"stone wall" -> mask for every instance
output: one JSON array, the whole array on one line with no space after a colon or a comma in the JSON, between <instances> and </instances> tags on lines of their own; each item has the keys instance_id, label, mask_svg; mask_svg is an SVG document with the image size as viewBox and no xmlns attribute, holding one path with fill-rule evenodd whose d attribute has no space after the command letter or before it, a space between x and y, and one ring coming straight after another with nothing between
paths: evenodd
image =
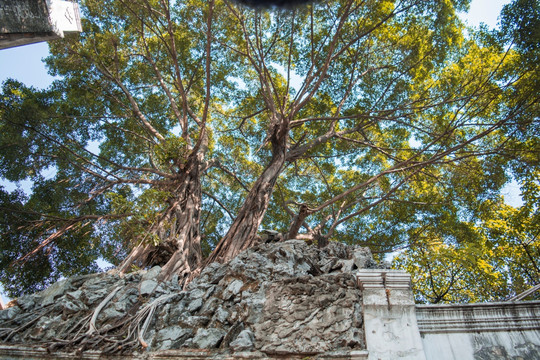
<instances>
[{"instance_id":1,"label":"stone wall","mask_svg":"<svg viewBox=\"0 0 540 360\"><path fill-rule=\"evenodd\" d=\"M261 244L244 252L227 264L210 264L185 290L180 287L177 279L164 283L157 283L160 267L135 272L121 277L112 272L69 278L57 283L40 293L17 299L9 308L0 312L0 359L231 359L296 359L443 360L447 359L472 360L523 360L540 359L540 302L518 302L454 305L414 305L409 275L403 271L389 270L374 263L368 249L332 242L325 248L319 249L298 239L284 242Z\"/></svg>"},{"instance_id":2,"label":"stone wall","mask_svg":"<svg viewBox=\"0 0 540 360\"><path fill-rule=\"evenodd\" d=\"M41 356L47 352L59 356L66 353L78 356L89 356L96 351L112 356L141 356L159 358L172 352L177 359L184 353L194 351L218 358L239 357L255 358L292 357L353 358L366 358L362 311L362 292L357 282L356 269L376 267L367 248L349 247L334 241L322 250L301 240L290 240L283 242L258 245L242 253L227 264L211 264L185 289L180 288L177 278L165 283L157 283L160 267L132 273L122 277L111 272L70 278L57 283L40 293L17 299L12 307L0 312L0 336L5 346L0 352L15 357L18 350L22 357ZM34 345L32 349L20 346Z\"/></svg>"}]
</instances>

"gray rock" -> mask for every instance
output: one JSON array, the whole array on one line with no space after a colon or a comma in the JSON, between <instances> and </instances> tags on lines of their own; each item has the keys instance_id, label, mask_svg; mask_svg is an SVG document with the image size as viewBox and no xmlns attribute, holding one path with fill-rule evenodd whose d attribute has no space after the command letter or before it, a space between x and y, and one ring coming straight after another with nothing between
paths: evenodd
<instances>
[{"instance_id":1,"label":"gray rock","mask_svg":"<svg viewBox=\"0 0 540 360\"><path fill-rule=\"evenodd\" d=\"M158 282L154 280L147 279L142 281L141 282L139 286L139 291L140 295L145 296L152 294L158 285Z\"/></svg>"},{"instance_id":2,"label":"gray rock","mask_svg":"<svg viewBox=\"0 0 540 360\"><path fill-rule=\"evenodd\" d=\"M231 282L223 292L222 296L223 300L229 300L239 294L241 289L244 284L242 280L236 279Z\"/></svg>"},{"instance_id":3,"label":"gray rock","mask_svg":"<svg viewBox=\"0 0 540 360\"><path fill-rule=\"evenodd\" d=\"M210 286L209 286L204 295L203 298L204 299L206 300L207 299L211 296L213 295L216 290L216 285L212 285Z\"/></svg>"},{"instance_id":4,"label":"gray rock","mask_svg":"<svg viewBox=\"0 0 540 360\"><path fill-rule=\"evenodd\" d=\"M146 271L142 270L138 270L140 271L133 272L125 275L124 278L127 282L139 282L141 279L143 273L146 273Z\"/></svg>"},{"instance_id":5,"label":"gray rock","mask_svg":"<svg viewBox=\"0 0 540 360\"><path fill-rule=\"evenodd\" d=\"M195 335L192 340L193 345L195 348L206 349L217 348L222 340L226 333L224 330L217 328L210 328L208 329L200 328Z\"/></svg>"},{"instance_id":6,"label":"gray rock","mask_svg":"<svg viewBox=\"0 0 540 360\"><path fill-rule=\"evenodd\" d=\"M196 286L198 284L204 283L213 284L217 284L224 277L228 270L222 264L218 263L211 263L205 267L198 278L193 281L190 285ZM188 284L188 289L190 288Z\"/></svg>"},{"instance_id":7,"label":"gray rock","mask_svg":"<svg viewBox=\"0 0 540 360\"><path fill-rule=\"evenodd\" d=\"M76 300L68 300L66 299L63 303L63 312L65 315L72 314L87 310L88 308L83 302Z\"/></svg>"},{"instance_id":8,"label":"gray rock","mask_svg":"<svg viewBox=\"0 0 540 360\"><path fill-rule=\"evenodd\" d=\"M230 345L231 349L236 352L241 351L245 351L252 350L254 347L254 342L255 338L253 333L252 331L248 329L244 329L244 330L240 332L236 339L231 342Z\"/></svg>"},{"instance_id":9,"label":"gray rock","mask_svg":"<svg viewBox=\"0 0 540 360\"><path fill-rule=\"evenodd\" d=\"M186 326L187 327L193 328L197 328L204 327L208 325L211 319L205 316L189 316L180 320L179 323Z\"/></svg>"},{"instance_id":10,"label":"gray rock","mask_svg":"<svg viewBox=\"0 0 540 360\"><path fill-rule=\"evenodd\" d=\"M261 241L265 243L282 241L285 238L282 234L277 231L273 230L262 230L260 235Z\"/></svg>"},{"instance_id":11,"label":"gray rock","mask_svg":"<svg viewBox=\"0 0 540 360\"><path fill-rule=\"evenodd\" d=\"M222 300L215 297L210 298L207 302L205 302L200 310L200 314L204 316L212 317L214 313L220 306L223 302Z\"/></svg>"},{"instance_id":12,"label":"gray rock","mask_svg":"<svg viewBox=\"0 0 540 360\"><path fill-rule=\"evenodd\" d=\"M53 284L39 294L41 298L41 305L45 306L54 303L57 298L63 295L63 294L71 289L71 283L69 279L65 279Z\"/></svg>"},{"instance_id":13,"label":"gray rock","mask_svg":"<svg viewBox=\"0 0 540 360\"><path fill-rule=\"evenodd\" d=\"M170 289L162 283L161 283L154 289L154 293L159 294L165 294L170 292Z\"/></svg>"},{"instance_id":14,"label":"gray rock","mask_svg":"<svg viewBox=\"0 0 540 360\"><path fill-rule=\"evenodd\" d=\"M88 277L86 281L81 286L87 290L93 291L105 288L111 286L119 281L123 283L124 281L116 276L106 273L100 273L96 274L92 274L95 276Z\"/></svg>"},{"instance_id":15,"label":"gray rock","mask_svg":"<svg viewBox=\"0 0 540 360\"><path fill-rule=\"evenodd\" d=\"M226 324L227 322L227 320L230 314L229 312L225 310L221 307L219 307L215 312L214 319L218 321L222 324Z\"/></svg>"},{"instance_id":16,"label":"gray rock","mask_svg":"<svg viewBox=\"0 0 540 360\"><path fill-rule=\"evenodd\" d=\"M118 300L114 303L114 307L117 311L121 312L126 313L131 306L137 301L137 298L139 294L139 291L135 288L129 288L124 291L123 292L118 294L117 297Z\"/></svg>"},{"instance_id":17,"label":"gray rock","mask_svg":"<svg viewBox=\"0 0 540 360\"><path fill-rule=\"evenodd\" d=\"M373 267L375 264L372 257L371 252L368 248L359 248L355 249L352 257L354 262L354 263L358 269L369 268Z\"/></svg>"},{"instance_id":18,"label":"gray rock","mask_svg":"<svg viewBox=\"0 0 540 360\"><path fill-rule=\"evenodd\" d=\"M116 319L121 318L126 314L118 311L114 308L108 307L100 313L98 319L101 321L105 321L111 319Z\"/></svg>"},{"instance_id":19,"label":"gray rock","mask_svg":"<svg viewBox=\"0 0 540 360\"><path fill-rule=\"evenodd\" d=\"M13 306L6 309L0 311L0 321L9 321L13 319L20 313L21 313L21 308L20 308L16 306Z\"/></svg>"},{"instance_id":20,"label":"gray rock","mask_svg":"<svg viewBox=\"0 0 540 360\"><path fill-rule=\"evenodd\" d=\"M192 313L193 313L200 309L202 307L203 303L203 302L202 298L198 298L196 299L191 301L188 306L186 310Z\"/></svg>"},{"instance_id":21,"label":"gray rock","mask_svg":"<svg viewBox=\"0 0 540 360\"><path fill-rule=\"evenodd\" d=\"M200 288L195 288L189 292L190 296L190 297L192 300L196 299L203 298L206 292L206 289Z\"/></svg>"},{"instance_id":22,"label":"gray rock","mask_svg":"<svg viewBox=\"0 0 540 360\"><path fill-rule=\"evenodd\" d=\"M107 296L110 290L107 288L99 288L92 291L86 290L85 290L82 297L83 301L89 306L96 305Z\"/></svg>"},{"instance_id":23,"label":"gray rock","mask_svg":"<svg viewBox=\"0 0 540 360\"><path fill-rule=\"evenodd\" d=\"M82 294L82 290L77 290L72 292L68 292L66 295L70 298L74 300L79 300L81 298Z\"/></svg>"},{"instance_id":24,"label":"gray rock","mask_svg":"<svg viewBox=\"0 0 540 360\"><path fill-rule=\"evenodd\" d=\"M167 350L172 348L172 346L173 342L170 340L164 340L162 341L157 343L153 346L157 349L155 350Z\"/></svg>"},{"instance_id":25,"label":"gray rock","mask_svg":"<svg viewBox=\"0 0 540 360\"><path fill-rule=\"evenodd\" d=\"M159 266L154 266L144 274L142 276L141 281L150 280L156 280L159 275L161 271L161 267Z\"/></svg>"},{"instance_id":26,"label":"gray rock","mask_svg":"<svg viewBox=\"0 0 540 360\"><path fill-rule=\"evenodd\" d=\"M35 295L28 295L30 296L26 296L18 298L16 302L19 307L24 310L29 310L36 305L36 300L39 304L39 297Z\"/></svg>"},{"instance_id":27,"label":"gray rock","mask_svg":"<svg viewBox=\"0 0 540 360\"><path fill-rule=\"evenodd\" d=\"M355 263L354 259L340 259L338 262L341 272L352 272L358 268L356 264Z\"/></svg>"},{"instance_id":28,"label":"gray rock","mask_svg":"<svg viewBox=\"0 0 540 360\"><path fill-rule=\"evenodd\" d=\"M166 340L175 341L181 338L192 334L193 330L188 328L184 328L180 326L176 325L159 330L156 335L155 340L159 342Z\"/></svg>"},{"instance_id":29,"label":"gray rock","mask_svg":"<svg viewBox=\"0 0 540 360\"><path fill-rule=\"evenodd\" d=\"M171 305L171 308L169 316L171 321L176 321L176 322L183 317L186 312L187 302L184 300L181 301Z\"/></svg>"}]
</instances>

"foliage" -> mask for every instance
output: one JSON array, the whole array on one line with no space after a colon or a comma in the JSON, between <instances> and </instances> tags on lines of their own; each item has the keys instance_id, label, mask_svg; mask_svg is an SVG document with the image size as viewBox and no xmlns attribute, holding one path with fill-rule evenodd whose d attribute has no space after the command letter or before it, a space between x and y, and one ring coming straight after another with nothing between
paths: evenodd
<instances>
[{"instance_id":1,"label":"foliage","mask_svg":"<svg viewBox=\"0 0 540 360\"><path fill-rule=\"evenodd\" d=\"M419 301L472 301L502 298L538 281L530 258L536 250L538 147L538 71L532 60L537 52L534 27L538 12L515 10L530 3L518 0L504 9L501 32L476 31L468 33L456 14L467 9L469 1L452 0L429 3L422 1L340 0L309 5L292 10L256 10L225 1L85 0L82 35L53 43L47 63L51 72L63 78L41 92L11 81L4 84L0 106L0 176L11 181L34 181L33 194L4 193L5 208L23 208L17 227L3 225L2 238L8 251L22 235L21 248L2 263L2 281L14 295L48 284L58 274L88 271L100 256L116 264L130 254L119 266L160 264L187 279L208 261L224 261L253 243L258 229L267 228L320 244L331 239L371 247L377 257L402 250L395 264L414 273ZM499 196L501 188L513 177L521 181L527 205L519 210L506 208ZM13 286L27 271L8 265L20 258L40 269L18 289ZM69 269L49 253L71 254L72 248L84 249ZM472 294L470 283L484 284Z\"/></svg>"},{"instance_id":2,"label":"foliage","mask_svg":"<svg viewBox=\"0 0 540 360\"><path fill-rule=\"evenodd\" d=\"M501 28L491 33L477 33L483 43L494 44L511 44L503 76L518 78L504 98L507 107L515 109L521 107L522 111L515 114L511 122L501 128L500 135L505 139L506 145L499 149L496 156L485 159L486 171L500 175L479 187L498 188L509 174L520 184L522 204L518 209L505 204L502 197L477 198L475 214L465 225L470 231L465 236L455 237L440 231L442 227L437 223L435 232L424 232L419 242L410 242L407 248L395 258L395 265L411 272L415 286L417 302L469 302L505 299L529 289L540 282L540 270L537 260L540 254L539 184L538 170L540 149L538 120L539 116L538 99L539 81L538 52L540 20L540 3L535 0L517 0L504 7L501 16ZM477 192L469 190L476 187L469 181L490 179L484 176L476 177L468 165L466 182L462 189L473 196L468 203L474 203ZM531 294L531 298L538 298L538 294Z\"/></svg>"}]
</instances>

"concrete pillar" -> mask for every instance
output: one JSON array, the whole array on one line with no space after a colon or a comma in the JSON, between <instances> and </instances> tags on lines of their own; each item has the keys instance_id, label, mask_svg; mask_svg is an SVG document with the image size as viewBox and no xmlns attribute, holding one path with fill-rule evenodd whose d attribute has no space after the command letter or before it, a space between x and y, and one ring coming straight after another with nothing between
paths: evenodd
<instances>
[{"instance_id":1,"label":"concrete pillar","mask_svg":"<svg viewBox=\"0 0 540 360\"><path fill-rule=\"evenodd\" d=\"M393 270L361 269L357 276L359 285L363 290L363 304L364 324L366 340L366 346L369 353L368 360L390 360L397 359L422 360L426 359L417 323L415 305L412 293L410 275L403 271Z\"/></svg>"},{"instance_id":2,"label":"concrete pillar","mask_svg":"<svg viewBox=\"0 0 540 360\"><path fill-rule=\"evenodd\" d=\"M78 5L76 2L60 0L0 0L0 49L62 38L65 34L82 31Z\"/></svg>"}]
</instances>

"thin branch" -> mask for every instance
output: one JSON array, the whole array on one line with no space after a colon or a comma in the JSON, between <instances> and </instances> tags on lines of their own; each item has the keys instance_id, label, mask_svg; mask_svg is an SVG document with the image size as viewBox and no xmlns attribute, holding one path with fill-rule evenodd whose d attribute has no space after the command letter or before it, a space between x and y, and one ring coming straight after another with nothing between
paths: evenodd
<instances>
[{"instance_id":1,"label":"thin branch","mask_svg":"<svg viewBox=\"0 0 540 360\"><path fill-rule=\"evenodd\" d=\"M234 221L235 217L230 211L221 201L211 194L205 191L202 191L203 194L207 196L213 200L229 215L230 219Z\"/></svg>"}]
</instances>

